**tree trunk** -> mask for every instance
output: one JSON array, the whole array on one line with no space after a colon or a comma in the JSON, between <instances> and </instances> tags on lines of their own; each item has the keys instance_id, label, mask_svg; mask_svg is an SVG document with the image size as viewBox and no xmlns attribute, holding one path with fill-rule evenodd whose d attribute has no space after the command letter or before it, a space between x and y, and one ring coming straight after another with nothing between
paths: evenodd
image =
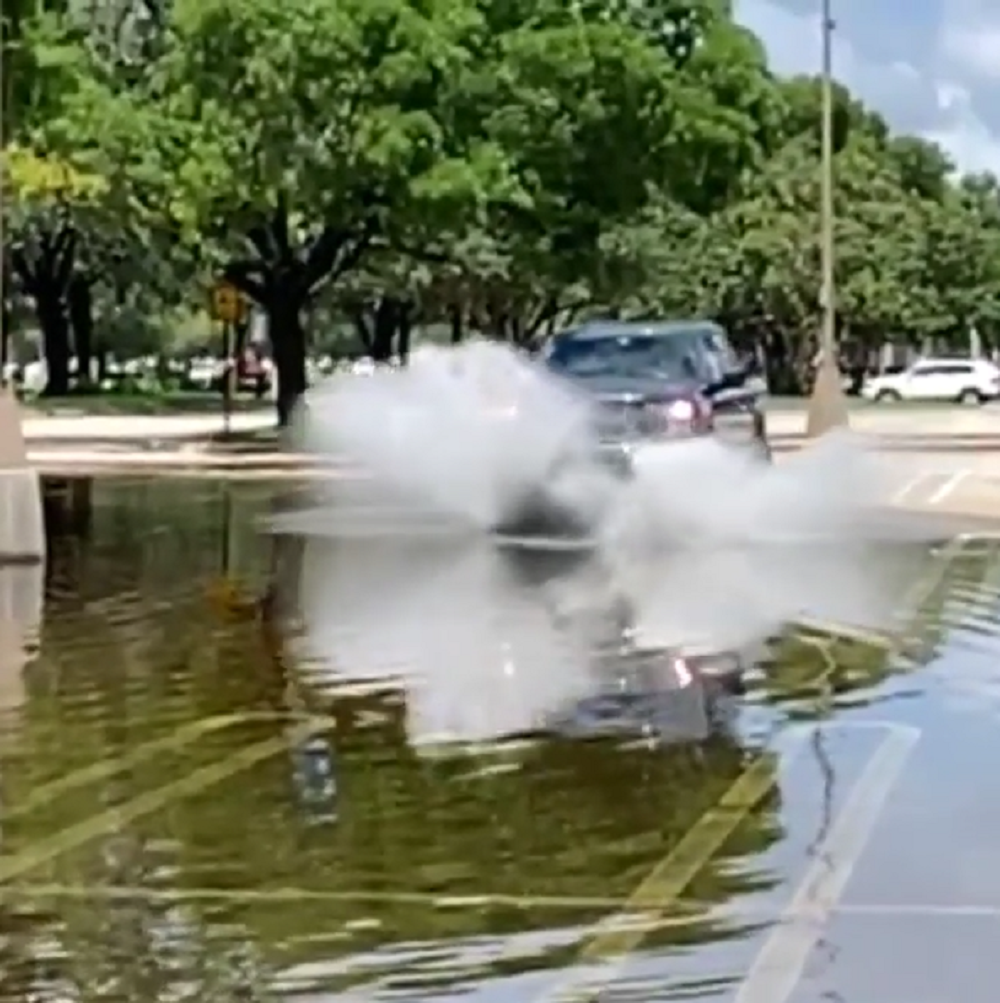
<instances>
[{"instance_id":1,"label":"tree trunk","mask_svg":"<svg viewBox=\"0 0 1000 1003\"><path fill-rule=\"evenodd\" d=\"M388 296L384 296L380 299L376 309L372 331L372 340L371 353L373 361L377 363L384 363L390 361L393 355L401 312L398 301Z\"/></svg>"},{"instance_id":2,"label":"tree trunk","mask_svg":"<svg viewBox=\"0 0 1000 1003\"><path fill-rule=\"evenodd\" d=\"M405 365L409 358L413 323L414 310L410 304L403 304L399 319L397 343L397 352L401 365Z\"/></svg>"},{"instance_id":3,"label":"tree trunk","mask_svg":"<svg viewBox=\"0 0 1000 1003\"><path fill-rule=\"evenodd\" d=\"M297 402L307 389L306 368L306 339L302 316L304 305L300 297L293 294L279 295L264 305L267 315L269 335L278 384L277 393L278 420L281 427L286 427L289 423Z\"/></svg>"},{"instance_id":4,"label":"tree trunk","mask_svg":"<svg viewBox=\"0 0 1000 1003\"><path fill-rule=\"evenodd\" d=\"M51 229L44 231L31 249L14 247L11 257L12 268L33 301L43 340L43 348L48 371L47 384L43 392L47 396L66 395L69 389L70 331L68 307L68 294L74 267L77 240L75 230L65 222Z\"/></svg>"},{"instance_id":5,"label":"tree trunk","mask_svg":"<svg viewBox=\"0 0 1000 1003\"><path fill-rule=\"evenodd\" d=\"M452 345L460 344L464 338L465 329L463 310L459 305L454 305L449 308L451 334L450 339Z\"/></svg>"},{"instance_id":6,"label":"tree trunk","mask_svg":"<svg viewBox=\"0 0 1000 1003\"><path fill-rule=\"evenodd\" d=\"M77 274L71 281L68 293L69 300L68 307L74 347L78 364L78 379L85 387L91 384L91 372L93 356L93 316L91 286L85 277Z\"/></svg>"},{"instance_id":7,"label":"tree trunk","mask_svg":"<svg viewBox=\"0 0 1000 1003\"><path fill-rule=\"evenodd\" d=\"M304 246L296 246L287 199L283 195L246 232L245 236L253 251L251 258L230 261L225 271L226 277L264 309L267 317L273 357L278 381L277 405L279 424L284 427L289 423L297 400L307 390L306 367L306 333L302 315L323 286L338 279L358 266L379 230L377 198L369 194L359 202L360 216L347 228L328 223Z\"/></svg>"},{"instance_id":8,"label":"tree trunk","mask_svg":"<svg viewBox=\"0 0 1000 1003\"><path fill-rule=\"evenodd\" d=\"M7 366L10 358L10 345L11 319L10 301L8 295L1 295L0 300L0 384L5 383ZM5 283L5 290L9 288Z\"/></svg>"},{"instance_id":9,"label":"tree trunk","mask_svg":"<svg viewBox=\"0 0 1000 1003\"><path fill-rule=\"evenodd\" d=\"M47 381L42 395L48 397L68 395L70 388L69 371L70 349L70 326L66 300L61 295L52 297L40 297L37 302L37 315L42 334L44 352L47 368Z\"/></svg>"}]
</instances>

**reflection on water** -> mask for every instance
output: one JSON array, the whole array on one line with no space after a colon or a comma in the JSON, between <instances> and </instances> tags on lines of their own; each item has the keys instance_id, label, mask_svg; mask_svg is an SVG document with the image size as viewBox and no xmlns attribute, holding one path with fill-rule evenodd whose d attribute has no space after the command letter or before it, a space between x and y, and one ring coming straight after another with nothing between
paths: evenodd
<instances>
[{"instance_id":1,"label":"reflection on water","mask_svg":"<svg viewBox=\"0 0 1000 1003\"><path fill-rule=\"evenodd\" d=\"M445 741L475 743L538 731L560 720L566 726L591 730L638 721L652 729L659 718L686 707L694 723L677 721L700 738L705 733L704 700L697 687L685 694L689 678L663 654L624 651L626 619L601 563L590 554L498 546L480 538L448 539L430 535L401 539L395 537L311 539L303 549L302 588L307 649L329 670L329 684L400 685L406 692L408 737L416 745Z\"/></svg>"},{"instance_id":2,"label":"reflection on water","mask_svg":"<svg viewBox=\"0 0 1000 1003\"><path fill-rule=\"evenodd\" d=\"M890 672L910 664L866 643L809 636L778 643L748 679L747 697L698 674L683 678L664 653L630 650L624 616L600 566L576 554L534 554L412 541L341 540L314 546L285 536L265 545L255 527L271 506L271 489L168 480L100 483L51 500L48 568L0 571L2 732L0 755L0 1000L279 1000L438 999L462 989L478 1001L529 999L556 986L597 923L618 909L655 867L665 874L642 942L647 962L668 949L688 974L694 944L743 942L757 926L738 904L787 885L791 877L768 856L801 825L794 788L770 739L790 717L814 718L906 689ZM912 663L948 644L939 613L961 584L983 579L997 556L987 549L964 559L920 599L924 614L910 641ZM703 819L747 770L773 790ZM739 972L707 973L687 997L724 998ZM313 659L288 620L301 611L315 626ZM817 740L819 782L832 784L836 763ZM650 978L663 998L676 983L669 963Z\"/></svg>"}]
</instances>

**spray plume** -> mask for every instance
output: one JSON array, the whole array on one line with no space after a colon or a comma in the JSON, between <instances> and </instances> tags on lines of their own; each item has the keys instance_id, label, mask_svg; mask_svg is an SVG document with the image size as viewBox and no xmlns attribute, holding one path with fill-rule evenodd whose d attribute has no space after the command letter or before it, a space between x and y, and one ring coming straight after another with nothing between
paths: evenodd
<instances>
[{"instance_id":1,"label":"spray plume","mask_svg":"<svg viewBox=\"0 0 1000 1003\"><path fill-rule=\"evenodd\" d=\"M621 643L622 627L607 611L623 610L631 645L640 649L738 650L757 644L789 623L809 620L877 630L889 627L913 563L911 550L886 537L885 503L903 474L848 434L833 435L773 466L710 437L674 442L639 452L634 477L623 482L594 457L590 444L591 402L541 368L499 344L474 343L453 349L419 349L406 369L334 377L309 394L292 433L296 447L321 458L349 462L365 472L363 480L327 480L309 507L275 527L309 537L304 582L306 635L312 654L372 680L405 676L413 689L420 733L478 737L525 727L594 686L592 653ZM515 512L544 497L584 534L510 541L492 532ZM919 543L923 529L898 535Z\"/></svg>"}]
</instances>

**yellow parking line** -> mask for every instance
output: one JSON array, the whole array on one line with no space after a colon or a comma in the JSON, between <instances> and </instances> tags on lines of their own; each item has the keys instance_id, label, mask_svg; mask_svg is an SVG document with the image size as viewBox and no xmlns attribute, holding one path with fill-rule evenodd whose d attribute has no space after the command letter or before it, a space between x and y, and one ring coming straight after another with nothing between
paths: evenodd
<instances>
[{"instance_id":1,"label":"yellow parking line","mask_svg":"<svg viewBox=\"0 0 1000 1003\"><path fill-rule=\"evenodd\" d=\"M417 892L362 890L320 890L297 887L278 887L253 889L164 887L158 888L129 885L97 885L57 883L32 884L5 889L6 893L28 898L61 898L72 899L109 898L178 903L187 902L291 903L308 901L386 904L409 904L441 909L479 908L485 906L508 906L521 909L584 910L615 908L621 904L618 898L493 893L454 895ZM679 900L672 904L684 912L686 922L714 907L713 903Z\"/></svg>"},{"instance_id":2,"label":"yellow parking line","mask_svg":"<svg viewBox=\"0 0 1000 1003\"><path fill-rule=\"evenodd\" d=\"M209 717L189 723L169 734L140 743L122 756L98 761L32 789L30 793L5 808L5 819L23 815L46 805L72 790L101 781L140 764L164 752L179 750L215 732L242 724L287 721L288 713L266 712L248 712Z\"/></svg>"},{"instance_id":3,"label":"yellow parking line","mask_svg":"<svg viewBox=\"0 0 1000 1003\"><path fill-rule=\"evenodd\" d=\"M601 982L606 986L628 955L635 951L654 927L653 922L624 926L627 916L638 912L661 913L679 900L684 890L718 851L744 818L767 794L777 781L766 758L761 758L749 767L725 793L718 803L701 817L667 856L649 872L614 915L586 943L577 957L577 965L589 965L612 958L618 958L614 967L602 975ZM950 540L936 556L931 568L914 583L906 598L906 605L915 604L916 609L905 611L911 618L929 598L972 538L964 535ZM544 998L581 1001L595 998L601 992L577 985L572 976L569 982ZM798 635L800 641L813 643L826 662L813 681L821 686L835 669L832 651L822 638ZM785 752L786 763L805 746L805 730L793 733L793 752Z\"/></svg>"},{"instance_id":4,"label":"yellow parking line","mask_svg":"<svg viewBox=\"0 0 1000 1003\"><path fill-rule=\"evenodd\" d=\"M412 905L441 909L458 909L497 905L524 909L587 910L620 906L618 898L575 896L544 896L497 894L441 896L430 893L363 890L328 891L291 887L260 889L194 888L158 888L130 885L99 885L47 883L13 886L4 890L5 896L23 899L115 899L177 904L202 902L265 903L333 902ZM829 907L829 914L850 916L925 917L973 917L1000 918L1000 906L980 906L892 903L837 903ZM662 927L690 925L718 907L719 903L680 898L663 904L677 910L681 914L663 919ZM734 903L731 910L734 917L741 919L774 922L777 910L774 906ZM794 920L805 914L787 907L784 912ZM311 934L304 939L315 939Z\"/></svg>"},{"instance_id":5,"label":"yellow parking line","mask_svg":"<svg viewBox=\"0 0 1000 1003\"><path fill-rule=\"evenodd\" d=\"M205 790L284 750L293 742L301 740L330 726L332 719L314 718L310 724L297 727L294 734L277 736L256 743L218 761L200 768L170 783L139 795L132 800L89 817L9 857L0 857L0 882L9 881L45 864L66 853L82 846L103 833L130 823L156 812L176 801Z\"/></svg>"},{"instance_id":6,"label":"yellow parking line","mask_svg":"<svg viewBox=\"0 0 1000 1003\"><path fill-rule=\"evenodd\" d=\"M695 822L678 844L649 872L614 915L586 942L575 963L583 966L617 957L617 963L612 971L601 976L604 986L628 955L640 945L653 927L653 923L625 925L626 918L635 913L661 913L676 904L689 884L717 853L746 817L768 794L777 783L772 759L765 754L753 762L724 793L720 800ZM554 997L560 1000L588 1000L600 992L574 985L576 980L572 979L558 990ZM806 745L807 729L803 727L791 732L785 752L785 762L793 760Z\"/></svg>"},{"instance_id":7,"label":"yellow parking line","mask_svg":"<svg viewBox=\"0 0 1000 1003\"><path fill-rule=\"evenodd\" d=\"M240 715L224 715L203 719L184 726L167 735L143 742L119 758L99 760L61 777L34 788L23 798L5 808L5 819L26 814L52 802L61 796L73 790L108 778L164 752L181 749L216 731L241 723L245 719Z\"/></svg>"},{"instance_id":8,"label":"yellow parking line","mask_svg":"<svg viewBox=\"0 0 1000 1003\"><path fill-rule=\"evenodd\" d=\"M670 925L661 915L668 910L682 907L684 890L720 849L745 818L775 786L777 781L768 758L764 756L752 763L723 794L720 799L701 816L666 856L659 861L625 900L616 904L618 909L585 944L577 956L576 963L585 965L613 957L623 963L626 956L635 950L655 928ZM802 686L822 687L836 667L826 639L804 635L799 640L816 648L824 662L818 672ZM791 732L785 753L791 762L805 746L807 734L804 726ZM586 989L576 995L573 978L554 994L560 1000L591 999ZM626 925L625 921L630 914L640 912L661 914L642 923ZM678 918L680 926L691 922L690 914ZM541 999L549 999L552 994L546 993Z\"/></svg>"}]
</instances>

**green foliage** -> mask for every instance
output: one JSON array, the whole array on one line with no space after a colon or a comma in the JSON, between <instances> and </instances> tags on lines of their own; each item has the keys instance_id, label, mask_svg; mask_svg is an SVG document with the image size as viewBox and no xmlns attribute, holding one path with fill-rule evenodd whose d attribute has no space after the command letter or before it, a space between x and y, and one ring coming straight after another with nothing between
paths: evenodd
<instances>
[{"instance_id":1,"label":"green foliage","mask_svg":"<svg viewBox=\"0 0 1000 1003\"><path fill-rule=\"evenodd\" d=\"M166 316L200 306L211 278L223 271L266 312L287 400L303 388L308 316L344 317L378 359L403 350L412 325L450 325L455 338L469 328L526 344L581 313L712 315L789 361L810 358L818 320L820 83L810 78L778 79L769 71L761 43L714 0L589 0L571 5L550 0L120 0L95 5L7 5L4 16L4 55L11 72L4 94L6 143L72 167L99 187L57 196L76 234L72 269L91 285L98 326L109 333L121 312ZM893 135L881 117L837 85L833 94L839 324L847 342L861 351L892 338L962 345L974 325L989 345L1000 342L1000 202L994 177L956 178L943 151L916 137ZM18 182L5 210L9 248L51 216L51 201Z\"/></svg>"}]
</instances>

